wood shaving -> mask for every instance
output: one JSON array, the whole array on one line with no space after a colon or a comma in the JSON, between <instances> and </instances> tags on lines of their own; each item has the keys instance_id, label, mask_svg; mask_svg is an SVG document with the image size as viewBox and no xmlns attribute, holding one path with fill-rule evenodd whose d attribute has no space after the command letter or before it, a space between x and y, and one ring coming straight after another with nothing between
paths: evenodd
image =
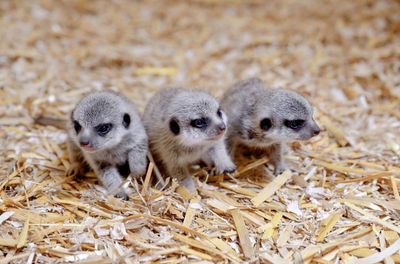
<instances>
[{"instance_id":1,"label":"wood shaving","mask_svg":"<svg viewBox=\"0 0 400 264\"><path fill-rule=\"evenodd\" d=\"M32 1L0 1L0 263L228 263L258 262L285 263L399 263L400 208L399 204L400 172L400 4L396 0L324 1L258 0L128 1L57 1L36 0ZM107 195L91 171L81 178L67 177L66 172L71 166L66 149L66 133L60 128L34 124L40 116L66 120L78 100L91 91L109 89L122 92L143 110L150 97L164 86L200 87L219 97L233 82L249 77L259 77L271 86L294 90L304 95L315 107L315 118L322 128L321 134L308 141L291 143L286 158L291 171L274 178L266 157L237 161L238 171L230 176L218 175L203 167L195 172L199 193L190 193L171 179L164 179L154 161L143 178L127 180L126 184L131 191L130 200L124 201Z\"/></svg>"}]
</instances>

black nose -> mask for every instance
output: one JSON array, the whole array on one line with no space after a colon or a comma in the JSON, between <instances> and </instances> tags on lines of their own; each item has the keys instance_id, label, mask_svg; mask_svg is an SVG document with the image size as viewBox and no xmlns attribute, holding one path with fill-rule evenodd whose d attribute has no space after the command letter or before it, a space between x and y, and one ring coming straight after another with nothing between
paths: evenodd
<instances>
[{"instance_id":1,"label":"black nose","mask_svg":"<svg viewBox=\"0 0 400 264\"><path fill-rule=\"evenodd\" d=\"M221 131L221 132L226 130L226 125L222 123L222 125L221 123L218 127L219 131Z\"/></svg>"},{"instance_id":2,"label":"black nose","mask_svg":"<svg viewBox=\"0 0 400 264\"><path fill-rule=\"evenodd\" d=\"M316 136L320 133L320 129L318 129L320 128L316 129L313 131L313 135Z\"/></svg>"},{"instance_id":3,"label":"black nose","mask_svg":"<svg viewBox=\"0 0 400 264\"><path fill-rule=\"evenodd\" d=\"M88 146L89 145L89 141L85 140L81 140L80 143L81 146Z\"/></svg>"}]
</instances>

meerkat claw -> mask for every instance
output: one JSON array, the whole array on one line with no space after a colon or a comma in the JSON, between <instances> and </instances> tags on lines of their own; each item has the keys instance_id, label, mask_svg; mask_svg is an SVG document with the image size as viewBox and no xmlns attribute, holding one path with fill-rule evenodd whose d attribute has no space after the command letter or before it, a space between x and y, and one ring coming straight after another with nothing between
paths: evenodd
<instances>
[{"instance_id":1,"label":"meerkat claw","mask_svg":"<svg viewBox=\"0 0 400 264\"><path fill-rule=\"evenodd\" d=\"M231 168L226 168L223 172L223 174L230 174L236 172L236 167L229 167Z\"/></svg>"},{"instance_id":2,"label":"meerkat claw","mask_svg":"<svg viewBox=\"0 0 400 264\"><path fill-rule=\"evenodd\" d=\"M115 197L119 198L126 201L129 200L129 196L128 195L125 191L122 191L120 192L116 194L115 193Z\"/></svg>"}]
</instances>

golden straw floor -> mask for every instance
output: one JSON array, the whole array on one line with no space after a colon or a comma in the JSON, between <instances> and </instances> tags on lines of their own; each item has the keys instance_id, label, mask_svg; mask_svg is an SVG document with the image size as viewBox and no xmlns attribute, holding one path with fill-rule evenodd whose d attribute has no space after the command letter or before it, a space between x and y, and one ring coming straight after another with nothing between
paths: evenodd
<instances>
[{"instance_id":1,"label":"golden straw floor","mask_svg":"<svg viewBox=\"0 0 400 264\"><path fill-rule=\"evenodd\" d=\"M20 1L2 0L0 7L0 263L188 263L242 262L305 263L400 263L400 2L392 0L369 1L295 0L250 1L208 0L186 1L50 1ZM287 157L295 171L273 178L268 171L260 171L265 160L254 160L249 166L261 165L256 172L244 173L247 164L240 164L241 170L235 178L224 178L199 172L199 196L192 196L174 184L159 191L141 180L131 184L133 193L129 202L107 196L91 174L84 180L65 177L69 164L65 147L65 133L53 127L35 125L33 119L41 115L65 118L79 98L91 90L111 89L123 92L143 109L148 99L160 88L173 85L203 87L217 97L235 81L257 75L272 86L296 90L309 98L316 108L316 119L323 129L319 136L307 142L294 143Z\"/></svg>"}]
</instances>

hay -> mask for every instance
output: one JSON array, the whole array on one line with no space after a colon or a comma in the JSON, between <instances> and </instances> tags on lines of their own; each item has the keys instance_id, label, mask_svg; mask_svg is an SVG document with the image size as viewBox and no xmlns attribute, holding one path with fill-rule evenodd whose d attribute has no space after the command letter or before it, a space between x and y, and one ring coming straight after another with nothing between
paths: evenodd
<instances>
[{"instance_id":1,"label":"hay","mask_svg":"<svg viewBox=\"0 0 400 264\"><path fill-rule=\"evenodd\" d=\"M398 1L265 1L253 0L247 2L203 0L191 1L0 1L0 263L51 263L55 262L116 263L242 262L249 261L284 263L373 263L377 261L400 263L400 207L399 203L400 173L400 7ZM286 158L295 171L272 180L270 171L262 169L266 158L239 164L239 173L228 178L202 170L198 172L198 195L191 194L173 182L152 186L151 171L158 171L151 166L147 175L137 182L127 181L133 193L129 202L107 196L91 171L84 180L64 176L70 165L66 154L65 133L60 129L35 125L34 120L41 115L65 119L77 100L91 90L111 89L123 92L143 109L148 99L163 86L175 85L204 87L217 97L235 80L258 75L271 85L295 90L307 96L316 107L316 118L323 128L322 134L308 142L294 143Z\"/></svg>"}]
</instances>

